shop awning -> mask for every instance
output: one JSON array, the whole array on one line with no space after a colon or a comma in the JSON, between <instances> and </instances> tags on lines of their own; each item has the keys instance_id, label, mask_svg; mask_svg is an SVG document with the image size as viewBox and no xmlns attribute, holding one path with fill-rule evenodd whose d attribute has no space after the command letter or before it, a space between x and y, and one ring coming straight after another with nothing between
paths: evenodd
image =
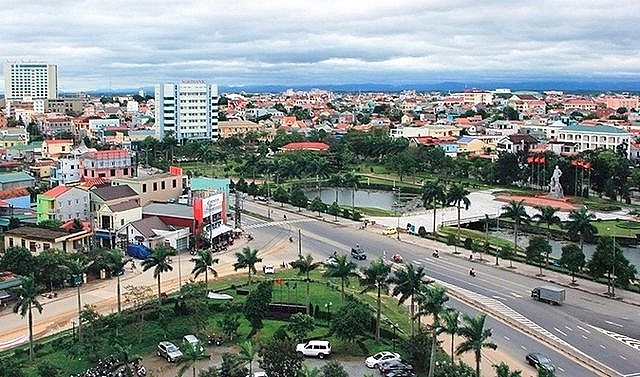
<instances>
[{"instance_id":1,"label":"shop awning","mask_svg":"<svg viewBox=\"0 0 640 377\"><path fill-rule=\"evenodd\" d=\"M210 235L208 236L212 239L217 237L225 233L227 233L233 231L233 228L230 227L226 225L223 224L218 227L213 229Z\"/></svg>"}]
</instances>

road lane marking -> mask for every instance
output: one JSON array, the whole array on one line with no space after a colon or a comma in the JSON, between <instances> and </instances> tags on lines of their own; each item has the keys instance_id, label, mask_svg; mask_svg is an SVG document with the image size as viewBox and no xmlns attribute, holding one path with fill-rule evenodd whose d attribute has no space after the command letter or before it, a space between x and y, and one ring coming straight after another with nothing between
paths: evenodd
<instances>
[{"instance_id":1,"label":"road lane marking","mask_svg":"<svg viewBox=\"0 0 640 377\"><path fill-rule=\"evenodd\" d=\"M584 339L588 339L588 337L584 335L582 335L583 340Z\"/></svg>"},{"instance_id":2,"label":"road lane marking","mask_svg":"<svg viewBox=\"0 0 640 377\"><path fill-rule=\"evenodd\" d=\"M628 360L627 359L625 356L621 355L618 356L624 360Z\"/></svg>"},{"instance_id":3,"label":"road lane marking","mask_svg":"<svg viewBox=\"0 0 640 377\"><path fill-rule=\"evenodd\" d=\"M565 371L563 368L559 367L558 366L558 370L559 370L564 373Z\"/></svg>"},{"instance_id":4,"label":"road lane marking","mask_svg":"<svg viewBox=\"0 0 640 377\"><path fill-rule=\"evenodd\" d=\"M615 326L622 328L624 327L623 325L613 322L606 320L605 323Z\"/></svg>"},{"instance_id":5,"label":"road lane marking","mask_svg":"<svg viewBox=\"0 0 640 377\"><path fill-rule=\"evenodd\" d=\"M567 326L564 327L570 331L574 331L571 327Z\"/></svg>"},{"instance_id":6,"label":"road lane marking","mask_svg":"<svg viewBox=\"0 0 640 377\"><path fill-rule=\"evenodd\" d=\"M503 336L505 340L510 341L510 338L507 336Z\"/></svg>"},{"instance_id":7,"label":"road lane marking","mask_svg":"<svg viewBox=\"0 0 640 377\"><path fill-rule=\"evenodd\" d=\"M518 294L514 292L511 292L511 296L512 295L517 298L522 298L523 296Z\"/></svg>"},{"instance_id":8,"label":"road lane marking","mask_svg":"<svg viewBox=\"0 0 640 377\"><path fill-rule=\"evenodd\" d=\"M633 338L607 330L595 326L589 325L594 329L625 344L630 347L640 352L640 340Z\"/></svg>"},{"instance_id":9,"label":"road lane marking","mask_svg":"<svg viewBox=\"0 0 640 377\"><path fill-rule=\"evenodd\" d=\"M589 334L591 333L590 331L578 325L576 327L581 330Z\"/></svg>"},{"instance_id":10,"label":"road lane marking","mask_svg":"<svg viewBox=\"0 0 640 377\"><path fill-rule=\"evenodd\" d=\"M555 327L554 326L554 330L555 330L559 333L566 337L567 335L566 333Z\"/></svg>"},{"instance_id":11,"label":"road lane marking","mask_svg":"<svg viewBox=\"0 0 640 377\"><path fill-rule=\"evenodd\" d=\"M606 347L604 345L600 344L600 346L602 349L606 349Z\"/></svg>"},{"instance_id":12,"label":"road lane marking","mask_svg":"<svg viewBox=\"0 0 640 377\"><path fill-rule=\"evenodd\" d=\"M524 350L526 351L527 350L526 347L521 345L520 347Z\"/></svg>"},{"instance_id":13,"label":"road lane marking","mask_svg":"<svg viewBox=\"0 0 640 377\"><path fill-rule=\"evenodd\" d=\"M423 263L419 260L415 260L411 262L414 264L415 264L419 265Z\"/></svg>"}]
</instances>

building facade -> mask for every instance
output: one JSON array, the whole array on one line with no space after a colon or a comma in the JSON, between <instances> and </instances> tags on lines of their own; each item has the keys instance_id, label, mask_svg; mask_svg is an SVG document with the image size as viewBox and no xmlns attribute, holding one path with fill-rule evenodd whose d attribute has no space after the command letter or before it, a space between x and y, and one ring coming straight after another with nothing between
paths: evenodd
<instances>
[{"instance_id":1,"label":"building facade","mask_svg":"<svg viewBox=\"0 0 640 377\"><path fill-rule=\"evenodd\" d=\"M116 179L111 183L114 185L127 185L140 195L141 205L143 206L151 202L175 202L182 193L189 187L187 175L183 175L181 169L172 167L168 173L152 174L144 174L142 170L138 170L138 177L126 178L120 178Z\"/></svg>"},{"instance_id":2,"label":"building facade","mask_svg":"<svg viewBox=\"0 0 640 377\"><path fill-rule=\"evenodd\" d=\"M5 96L6 100L22 100L23 98L38 99L53 99L57 98L57 65L40 62L7 62L4 66Z\"/></svg>"},{"instance_id":3,"label":"building facade","mask_svg":"<svg viewBox=\"0 0 640 377\"><path fill-rule=\"evenodd\" d=\"M131 177L133 173L132 168L132 157L130 151L123 149L109 150L89 152L80 157L80 171L81 179L84 180L91 178L101 178L112 179L126 177Z\"/></svg>"},{"instance_id":4,"label":"building facade","mask_svg":"<svg viewBox=\"0 0 640 377\"><path fill-rule=\"evenodd\" d=\"M89 192L78 187L58 186L37 196L37 200L38 222L49 220L54 220L65 221L73 219L77 219L84 220L89 218L90 199Z\"/></svg>"},{"instance_id":5,"label":"building facade","mask_svg":"<svg viewBox=\"0 0 640 377\"><path fill-rule=\"evenodd\" d=\"M166 132L171 131L178 142L183 143L188 140L217 140L219 136L218 125L218 87L214 84L209 84L201 80L188 80L178 83L163 83L155 86L155 93L156 105L155 109L156 131L159 138L163 138Z\"/></svg>"},{"instance_id":6,"label":"building facade","mask_svg":"<svg viewBox=\"0 0 640 377\"><path fill-rule=\"evenodd\" d=\"M631 159L631 145L633 141L633 134L623 129L609 125L586 125L580 124L578 125L570 125L558 131L557 141L565 143L574 143L577 147L578 152L600 148L605 148L615 150L618 145L626 144L627 158Z\"/></svg>"},{"instance_id":7,"label":"building facade","mask_svg":"<svg viewBox=\"0 0 640 377\"><path fill-rule=\"evenodd\" d=\"M83 252L88 250L89 243L91 236L91 231L87 230L80 230L72 232L62 229L54 229L27 225L9 230L4 233L4 245L5 249L12 247L22 247L27 249L34 255L38 255L43 251L49 249L56 249L68 253Z\"/></svg>"}]
</instances>

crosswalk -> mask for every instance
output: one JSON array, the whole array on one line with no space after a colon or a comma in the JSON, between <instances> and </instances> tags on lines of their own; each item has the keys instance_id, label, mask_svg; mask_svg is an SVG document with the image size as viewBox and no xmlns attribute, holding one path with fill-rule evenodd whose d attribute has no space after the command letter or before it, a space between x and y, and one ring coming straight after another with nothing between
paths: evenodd
<instances>
[{"instance_id":1,"label":"crosswalk","mask_svg":"<svg viewBox=\"0 0 640 377\"><path fill-rule=\"evenodd\" d=\"M308 222L317 221L316 219L306 218L301 219L287 220L268 222L263 222L255 223L243 226L243 230L256 229L268 227L285 226L285 225L301 223Z\"/></svg>"}]
</instances>

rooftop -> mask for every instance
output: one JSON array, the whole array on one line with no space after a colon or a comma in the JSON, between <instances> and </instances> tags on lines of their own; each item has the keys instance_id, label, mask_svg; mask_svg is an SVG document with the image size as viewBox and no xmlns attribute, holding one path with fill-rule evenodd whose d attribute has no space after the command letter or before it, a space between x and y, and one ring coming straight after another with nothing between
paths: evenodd
<instances>
[{"instance_id":1,"label":"rooftop","mask_svg":"<svg viewBox=\"0 0 640 377\"><path fill-rule=\"evenodd\" d=\"M620 128L608 125L599 124L597 125L590 125L579 124L575 125L569 125L564 128L563 131L586 132L600 133L623 134L627 134L628 132Z\"/></svg>"},{"instance_id":2,"label":"rooftop","mask_svg":"<svg viewBox=\"0 0 640 377\"><path fill-rule=\"evenodd\" d=\"M47 241L54 242L56 239L67 236L71 233L63 229L55 229L29 225L25 225L20 227L9 230L5 232L5 236L12 236L19 237L27 239Z\"/></svg>"},{"instance_id":3,"label":"rooftop","mask_svg":"<svg viewBox=\"0 0 640 377\"><path fill-rule=\"evenodd\" d=\"M115 199L131 197L136 197L139 195L132 189L126 185L120 185L116 186L108 186L96 187L92 189L93 193L98 196L105 201L109 201Z\"/></svg>"},{"instance_id":4,"label":"rooftop","mask_svg":"<svg viewBox=\"0 0 640 377\"><path fill-rule=\"evenodd\" d=\"M151 203L143 207L142 211L143 215L166 216L183 218L192 219L194 218L194 211L193 207L181 204L169 203Z\"/></svg>"},{"instance_id":5,"label":"rooftop","mask_svg":"<svg viewBox=\"0 0 640 377\"><path fill-rule=\"evenodd\" d=\"M1 173L0 176L0 183L7 183L18 182L27 180L31 180L35 181L35 178L28 174L24 172L13 172L9 173Z\"/></svg>"}]
</instances>

